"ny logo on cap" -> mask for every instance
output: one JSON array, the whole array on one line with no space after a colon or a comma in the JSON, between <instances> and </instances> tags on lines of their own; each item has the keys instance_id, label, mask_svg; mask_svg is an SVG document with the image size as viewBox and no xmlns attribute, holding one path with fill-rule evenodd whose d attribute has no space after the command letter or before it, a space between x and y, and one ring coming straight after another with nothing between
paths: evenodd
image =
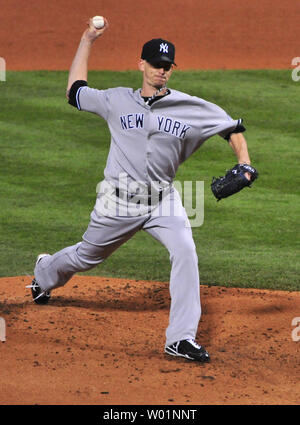
<instances>
[{"instance_id":1,"label":"ny logo on cap","mask_svg":"<svg viewBox=\"0 0 300 425\"><path fill-rule=\"evenodd\" d=\"M168 44L166 43L161 43L160 46L160 52L167 53L168 53Z\"/></svg>"}]
</instances>

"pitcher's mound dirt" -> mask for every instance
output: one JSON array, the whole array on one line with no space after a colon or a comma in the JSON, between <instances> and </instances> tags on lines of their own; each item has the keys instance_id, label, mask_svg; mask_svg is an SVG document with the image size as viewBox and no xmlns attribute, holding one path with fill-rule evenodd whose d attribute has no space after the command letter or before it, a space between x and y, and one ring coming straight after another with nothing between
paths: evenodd
<instances>
[{"instance_id":1,"label":"pitcher's mound dirt","mask_svg":"<svg viewBox=\"0 0 300 425\"><path fill-rule=\"evenodd\" d=\"M200 364L167 356L163 351L170 304L168 283L76 276L64 287L53 291L50 303L46 306L38 306L32 302L30 291L24 287L30 283L30 277L0 278L0 315L6 321L6 341L0 344L1 370L0 399L2 404L96 404L100 405L167 404L298 404L300 398L299 343L292 340L292 319L300 315L300 293L288 292L201 286L203 312L197 338L211 353L211 364ZM295 327L294 336L298 335Z\"/></svg>"}]
</instances>

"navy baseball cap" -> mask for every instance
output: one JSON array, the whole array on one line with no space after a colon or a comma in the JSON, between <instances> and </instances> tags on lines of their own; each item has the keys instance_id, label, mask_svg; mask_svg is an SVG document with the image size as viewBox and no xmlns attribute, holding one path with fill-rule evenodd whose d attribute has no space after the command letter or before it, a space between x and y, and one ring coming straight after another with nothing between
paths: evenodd
<instances>
[{"instance_id":1,"label":"navy baseball cap","mask_svg":"<svg viewBox=\"0 0 300 425\"><path fill-rule=\"evenodd\" d=\"M159 38L157 39L153 39L145 43L143 47L141 55L141 59L143 59L150 63L155 64L162 61L170 63L176 65L174 61L175 57L175 48L174 44L164 39Z\"/></svg>"}]
</instances>

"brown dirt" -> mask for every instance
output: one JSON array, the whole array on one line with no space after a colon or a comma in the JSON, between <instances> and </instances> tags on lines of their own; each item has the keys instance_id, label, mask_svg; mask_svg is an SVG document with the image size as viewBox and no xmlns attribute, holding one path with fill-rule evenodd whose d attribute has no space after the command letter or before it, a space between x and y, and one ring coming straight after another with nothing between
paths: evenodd
<instances>
[{"instance_id":1,"label":"brown dirt","mask_svg":"<svg viewBox=\"0 0 300 425\"><path fill-rule=\"evenodd\" d=\"M23 289L30 281L30 277L12 277L0 279L0 316L5 319L7 327L6 342L0 343L1 371L0 394L1 404L88 404L109 405L158 404L162 405L241 404L298 404L300 398L299 343L292 340L292 319L299 316L300 293L288 292L201 286L203 314L197 338L209 350L212 359L210 364L199 364L182 359L174 358L163 353L164 342L169 310L169 294L168 283L76 276L64 287L53 291L51 302L46 306L37 306L32 301L29 289Z\"/></svg>"},{"instance_id":2,"label":"brown dirt","mask_svg":"<svg viewBox=\"0 0 300 425\"><path fill-rule=\"evenodd\" d=\"M6 0L1 8L0 25L0 56L5 58L8 70L30 70L35 69L64 70L69 68L82 33L89 17L99 14L106 16L110 23L110 28L102 39L98 40L91 57L90 68L115 70L136 69L142 45L146 40L155 37L162 37L173 41L177 48L177 62L180 69L222 69L290 68L292 58L299 56L298 28L300 19L300 0L219 0L215 3L211 0L124 0L120 1L102 0L90 0L86 2L79 0L38 0L21 0L17 1Z\"/></svg>"}]
</instances>

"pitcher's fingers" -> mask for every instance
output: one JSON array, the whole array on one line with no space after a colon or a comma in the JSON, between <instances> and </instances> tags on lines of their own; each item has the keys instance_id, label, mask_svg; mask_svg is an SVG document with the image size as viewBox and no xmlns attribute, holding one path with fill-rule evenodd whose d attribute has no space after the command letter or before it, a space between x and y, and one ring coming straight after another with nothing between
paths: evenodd
<instances>
[{"instance_id":1,"label":"pitcher's fingers","mask_svg":"<svg viewBox=\"0 0 300 425\"><path fill-rule=\"evenodd\" d=\"M107 28L109 27L109 23L107 19L104 17L104 21L105 23L104 27Z\"/></svg>"},{"instance_id":2,"label":"pitcher's fingers","mask_svg":"<svg viewBox=\"0 0 300 425\"><path fill-rule=\"evenodd\" d=\"M92 18L88 18L90 19L87 21L87 27L88 25L90 29L94 29L93 22L92 23Z\"/></svg>"}]
</instances>

